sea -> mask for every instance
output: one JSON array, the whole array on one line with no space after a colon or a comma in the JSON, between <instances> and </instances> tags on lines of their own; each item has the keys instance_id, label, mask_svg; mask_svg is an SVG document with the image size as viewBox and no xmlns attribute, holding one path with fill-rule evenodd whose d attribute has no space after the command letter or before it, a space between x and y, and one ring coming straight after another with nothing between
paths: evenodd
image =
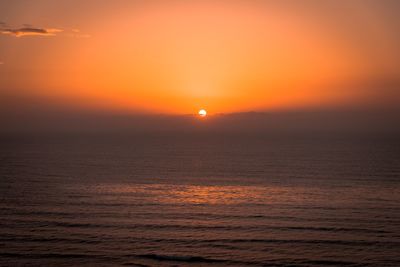
<instances>
[{"instance_id":1,"label":"sea","mask_svg":"<svg viewBox=\"0 0 400 267\"><path fill-rule=\"evenodd\" d=\"M221 133L217 132L197 133L161 133L9 134L0 136L0 266L293 266L371 266L400 267L400 137L395 135L361 134L315 134Z\"/></svg>"}]
</instances>

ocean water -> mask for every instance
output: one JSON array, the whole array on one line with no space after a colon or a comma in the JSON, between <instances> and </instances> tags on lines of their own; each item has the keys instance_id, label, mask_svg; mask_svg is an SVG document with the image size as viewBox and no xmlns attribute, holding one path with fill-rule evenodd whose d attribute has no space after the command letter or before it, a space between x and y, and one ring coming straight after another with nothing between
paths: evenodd
<instances>
[{"instance_id":1,"label":"ocean water","mask_svg":"<svg viewBox=\"0 0 400 267\"><path fill-rule=\"evenodd\" d=\"M0 167L0 266L386 266L400 266L400 138L392 136L332 136L237 134L180 134L176 135L158 134L151 135L129 134L29 136L1 136Z\"/></svg>"}]
</instances>

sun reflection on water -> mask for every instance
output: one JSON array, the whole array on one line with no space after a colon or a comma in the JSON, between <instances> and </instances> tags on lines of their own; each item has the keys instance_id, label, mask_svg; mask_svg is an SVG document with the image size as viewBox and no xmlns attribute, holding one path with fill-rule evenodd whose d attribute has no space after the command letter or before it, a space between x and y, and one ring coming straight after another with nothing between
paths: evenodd
<instances>
[{"instance_id":1,"label":"sun reflection on water","mask_svg":"<svg viewBox=\"0 0 400 267\"><path fill-rule=\"evenodd\" d=\"M255 204L260 203L264 204L280 202L288 202L296 200L299 201L299 195L304 195L304 188L292 188L281 186L228 186L190 185L142 184L120 184L118 185L100 185L95 188L95 191L103 195L115 196L118 195L119 200L132 201L141 199L150 202L155 202L165 204L233 204L250 203Z\"/></svg>"}]
</instances>

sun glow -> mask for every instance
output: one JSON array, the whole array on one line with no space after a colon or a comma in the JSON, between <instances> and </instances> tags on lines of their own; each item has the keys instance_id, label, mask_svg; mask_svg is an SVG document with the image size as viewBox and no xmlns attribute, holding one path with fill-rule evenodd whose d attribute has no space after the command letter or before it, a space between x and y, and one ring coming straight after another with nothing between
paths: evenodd
<instances>
[{"instance_id":1,"label":"sun glow","mask_svg":"<svg viewBox=\"0 0 400 267\"><path fill-rule=\"evenodd\" d=\"M9 17L7 24L0 22L0 106L26 106L24 101L8 103L8 95L21 99L38 99L30 102L51 107L56 103L69 109L128 114L144 113L176 115L197 114L202 105L212 112L204 116L209 119L216 114L255 111L272 111L323 108L331 109L352 106L380 104L381 95L397 102L397 86L400 75L398 47L400 43L397 28L400 17L394 15L398 1L363 1L362 5L355 1L310 1L300 4L291 1L171 1L167 4L163 1L88 1L78 5L74 1L60 0L64 8L45 4L52 1L38 1L20 10L18 1L0 1L0 17ZM337 20L336 8L343 11L343 19ZM28 21L22 21L25 10L30 10ZM19 25L30 22L30 27Z\"/></svg>"},{"instance_id":2,"label":"sun glow","mask_svg":"<svg viewBox=\"0 0 400 267\"><path fill-rule=\"evenodd\" d=\"M200 115L198 116L205 117L207 115L207 111L205 109L201 109L202 110L199 110L198 114Z\"/></svg>"}]
</instances>

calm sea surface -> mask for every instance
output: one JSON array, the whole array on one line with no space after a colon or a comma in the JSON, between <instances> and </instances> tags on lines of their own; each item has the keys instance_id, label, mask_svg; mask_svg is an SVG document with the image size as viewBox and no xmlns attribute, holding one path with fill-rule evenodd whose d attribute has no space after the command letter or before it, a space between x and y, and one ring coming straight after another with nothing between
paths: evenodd
<instances>
[{"instance_id":1,"label":"calm sea surface","mask_svg":"<svg viewBox=\"0 0 400 267\"><path fill-rule=\"evenodd\" d=\"M0 266L332 266L400 266L400 139L386 136L331 137L289 136L186 134L174 135L105 135L0 137Z\"/></svg>"}]
</instances>

